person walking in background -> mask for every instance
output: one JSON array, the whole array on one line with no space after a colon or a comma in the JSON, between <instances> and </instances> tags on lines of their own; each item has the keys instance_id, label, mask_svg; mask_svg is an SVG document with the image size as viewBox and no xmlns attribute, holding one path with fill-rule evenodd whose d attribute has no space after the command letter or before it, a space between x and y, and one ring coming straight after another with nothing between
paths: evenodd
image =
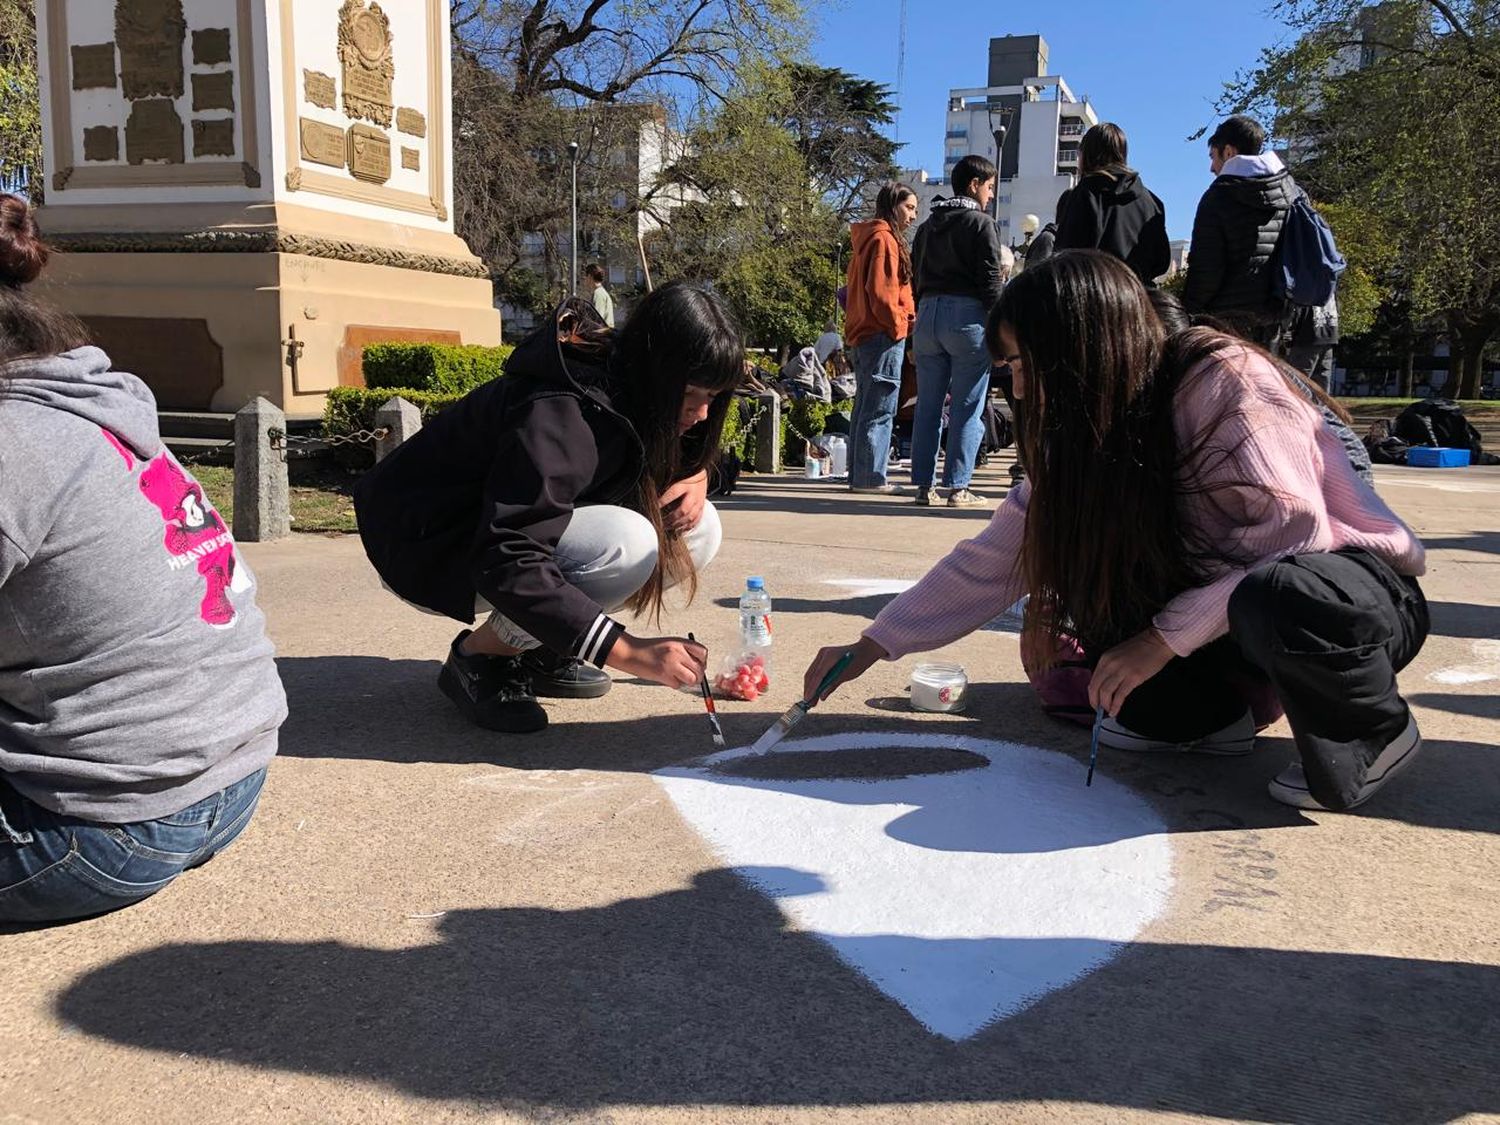
<instances>
[{"instance_id":1,"label":"person walking in background","mask_svg":"<svg viewBox=\"0 0 1500 1125\"><path fill-rule=\"evenodd\" d=\"M597 263L592 263L585 269L585 285L586 295L608 327L615 328L615 312L612 297L604 285L607 279L605 269Z\"/></svg>"},{"instance_id":2,"label":"person walking in background","mask_svg":"<svg viewBox=\"0 0 1500 1125\"><path fill-rule=\"evenodd\" d=\"M1065 215L1060 200L1055 249L1098 249L1114 255L1129 265L1148 288L1171 269L1171 253L1163 205L1127 164L1128 144L1124 131L1114 123L1101 123L1090 128L1081 141L1081 180L1069 196Z\"/></svg>"},{"instance_id":3,"label":"person walking in background","mask_svg":"<svg viewBox=\"0 0 1500 1125\"><path fill-rule=\"evenodd\" d=\"M932 504L944 404L949 403L944 485L950 489L949 507L983 505L986 499L969 489L983 431L982 415L988 391L991 362L984 345L984 321L990 307L999 299L1007 277L1006 252L995 223L987 211L994 194L997 172L995 165L984 157L969 154L956 164L951 179L954 197L933 203L931 216L917 231L912 251L917 316L913 337L918 383L911 470L918 506Z\"/></svg>"},{"instance_id":4,"label":"person walking in background","mask_svg":"<svg viewBox=\"0 0 1500 1125\"><path fill-rule=\"evenodd\" d=\"M904 183L884 184L877 195L875 217L851 227L853 251L848 270L846 331L856 379L851 440L850 488L856 492L889 493L899 490L886 479L893 425L898 404L902 364L915 313L912 285L912 255L904 236L918 212L916 192Z\"/></svg>"},{"instance_id":5,"label":"person walking in background","mask_svg":"<svg viewBox=\"0 0 1500 1125\"><path fill-rule=\"evenodd\" d=\"M1210 169L1216 177L1200 201L1194 222L1189 263L1182 296L1189 314L1211 314L1246 338L1274 350L1283 328L1284 302L1274 291L1274 256L1287 216L1301 190L1276 154L1263 151L1267 133L1254 119L1239 114L1223 121L1209 138Z\"/></svg>"}]
</instances>

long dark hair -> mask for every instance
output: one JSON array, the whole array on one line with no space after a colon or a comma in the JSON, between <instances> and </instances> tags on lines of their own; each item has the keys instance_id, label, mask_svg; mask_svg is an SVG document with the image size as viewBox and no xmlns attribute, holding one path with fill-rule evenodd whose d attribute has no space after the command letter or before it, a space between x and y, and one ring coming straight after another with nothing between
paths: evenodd
<instances>
[{"instance_id":1,"label":"long dark hair","mask_svg":"<svg viewBox=\"0 0 1500 1125\"><path fill-rule=\"evenodd\" d=\"M636 507L651 523L659 540L659 564L648 583L627 603L633 611L659 616L665 590L672 585L684 585L690 599L697 591L697 577L689 551L681 537L666 530L659 496L672 484L711 467L718 459L724 422L745 369L746 356L742 334L726 303L708 288L675 281L658 288L638 302L623 326L611 335L609 367L620 388L623 409L644 445L645 469L637 488ZM716 392L706 420L684 436L678 431L684 398L689 385Z\"/></svg>"},{"instance_id":2,"label":"long dark hair","mask_svg":"<svg viewBox=\"0 0 1500 1125\"><path fill-rule=\"evenodd\" d=\"M49 260L51 251L41 237L31 208L25 200L10 194L0 194L0 364L23 358L53 356L90 343L88 332L77 319L25 293L22 288L37 278Z\"/></svg>"},{"instance_id":3,"label":"long dark hair","mask_svg":"<svg viewBox=\"0 0 1500 1125\"><path fill-rule=\"evenodd\" d=\"M1240 454L1250 428L1224 424L1238 408L1196 433L1178 437L1173 401L1190 380L1224 378L1212 361L1236 350L1259 350L1208 327L1190 327L1169 336L1142 282L1122 261L1097 250L1069 250L1050 257L1011 282L990 314L986 333L992 355L1001 356L998 334L1003 325L1013 333L1026 373L1021 452L1031 489L1021 554L1023 576L1032 600L1023 638L1033 651L1050 654L1060 633L1071 633L1093 654L1100 654L1150 626L1155 615L1179 592L1203 584L1224 566L1247 566L1255 560L1254 546L1229 536L1211 540L1199 528L1212 521L1185 518L1185 509L1216 513L1232 527L1248 505L1284 504L1295 499L1274 493Z\"/></svg>"},{"instance_id":4,"label":"long dark hair","mask_svg":"<svg viewBox=\"0 0 1500 1125\"><path fill-rule=\"evenodd\" d=\"M898 223L897 209L906 198L916 198L916 191L904 182L886 182L880 189L876 197L875 217L888 223L898 244L899 258L899 279L902 284L910 284L913 278L912 261L910 246Z\"/></svg>"}]
</instances>

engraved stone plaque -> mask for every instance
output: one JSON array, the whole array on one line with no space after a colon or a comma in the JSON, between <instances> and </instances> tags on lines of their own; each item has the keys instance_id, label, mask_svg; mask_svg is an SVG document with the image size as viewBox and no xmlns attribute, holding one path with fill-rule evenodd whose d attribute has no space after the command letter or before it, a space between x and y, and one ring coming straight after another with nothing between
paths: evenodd
<instances>
[{"instance_id":1,"label":"engraved stone plaque","mask_svg":"<svg viewBox=\"0 0 1500 1125\"><path fill-rule=\"evenodd\" d=\"M392 172L392 155L390 139L384 132L367 125L358 124L350 127L348 135L348 164L350 173L357 179L378 184L388 181Z\"/></svg>"},{"instance_id":2,"label":"engraved stone plaque","mask_svg":"<svg viewBox=\"0 0 1500 1125\"><path fill-rule=\"evenodd\" d=\"M306 101L315 106L330 109L336 109L336 92L335 81L332 76L304 68L304 92Z\"/></svg>"},{"instance_id":3,"label":"engraved stone plaque","mask_svg":"<svg viewBox=\"0 0 1500 1125\"><path fill-rule=\"evenodd\" d=\"M116 126L97 126L84 129L83 140L84 157L86 161L117 161L119 157L119 134Z\"/></svg>"},{"instance_id":4,"label":"engraved stone plaque","mask_svg":"<svg viewBox=\"0 0 1500 1125\"><path fill-rule=\"evenodd\" d=\"M100 88L112 88L116 86L115 48L113 42L96 45L76 45L71 47L73 74L72 89L77 90Z\"/></svg>"},{"instance_id":5,"label":"engraved stone plaque","mask_svg":"<svg viewBox=\"0 0 1500 1125\"><path fill-rule=\"evenodd\" d=\"M186 37L186 21L183 14L182 0L117 0L115 7L116 40L119 47L124 96L131 101L156 97L181 97L184 91L183 47ZM127 124L127 152L130 148L129 128ZM179 153L181 148L179 127Z\"/></svg>"},{"instance_id":6,"label":"engraved stone plaque","mask_svg":"<svg viewBox=\"0 0 1500 1125\"><path fill-rule=\"evenodd\" d=\"M392 37L388 18L378 3L365 6L365 0L346 0L340 10L338 41L342 72L344 112L350 117L367 119L387 128L392 123L394 66Z\"/></svg>"},{"instance_id":7,"label":"engraved stone plaque","mask_svg":"<svg viewBox=\"0 0 1500 1125\"><path fill-rule=\"evenodd\" d=\"M344 168L348 157L348 141L344 129L302 117L299 121L300 128L301 154L303 160L328 166Z\"/></svg>"},{"instance_id":8,"label":"engraved stone plaque","mask_svg":"<svg viewBox=\"0 0 1500 1125\"><path fill-rule=\"evenodd\" d=\"M234 118L208 120L196 120L192 121L193 141L193 156L198 157L210 157L214 156L233 157L235 152L234 129Z\"/></svg>"},{"instance_id":9,"label":"engraved stone plaque","mask_svg":"<svg viewBox=\"0 0 1500 1125\"><path fill-rule=\"evenodd\" d=\"M193 95L192 108L194 112L213 110L234 110L234 76L232 72L223 72L210 74L193 74L191 78Z\"/></svg>"},{"instance_id":10,"label":"engraved stone plaque","mask_svg":"<svg viewBox=\"0 0 1500 1125\"><path fill-rule=\"evenodd\" d=\"M148 161L163 161L180 164L185 160L183 123L170 98L140 100L134 103L126 125L126 147L128 163L138 165Z\"/></svg>"},{"instance_id":11,"label":"engraved stone plaque","mask_svg":"<svg viewBox=\"0 0 1500 1125\"><path fill-rule=\"evenodd\" d=\"M401 165L404 170L421 171L420 150L403 146L401 150Z\"/></svg>"},{"instance_id":12,"label":"engraved stone plaque","mask_svg":"<svg viewBox=\"0 0 1500 1125\"><path fill-rule=\"evenodd\" d=\"M397 130L404 134L424 139L427 135L427 125L425 117L420 111L407 107L397 108L396 117Z\"/></svg>"},{"instance_id":13,"label":"engraved stone plaque","mask_svg":"<svg viewBox=\"0 0 1500 1125\"><path fill-rule=\"evenodd\" d=\"M210 66L224 64L231 61L231 34L228 28L195 30L192 34L193 46L193 64L200 66Z\"/></svg>"}]
</instances>

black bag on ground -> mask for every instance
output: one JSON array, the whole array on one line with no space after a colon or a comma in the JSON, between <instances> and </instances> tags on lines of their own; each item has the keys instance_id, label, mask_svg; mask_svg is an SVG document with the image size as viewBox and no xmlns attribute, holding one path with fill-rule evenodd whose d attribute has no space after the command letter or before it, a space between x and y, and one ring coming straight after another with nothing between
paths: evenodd
<instances>
[{"instance_id":1,"label":"black bag on ground","mask_svg":"<svg viewBox=\"0 0 1500 1125\"><path fill-rule=\"evenodd\" d=\"M1409 445L1461 449L1471 452L1471 463L1485 464L1481 438L1456 401L1445 398L1434 398L1416 402L1404 409L1396 419L1392 431L1395 436Z\"/></svg>"}]
</instances>

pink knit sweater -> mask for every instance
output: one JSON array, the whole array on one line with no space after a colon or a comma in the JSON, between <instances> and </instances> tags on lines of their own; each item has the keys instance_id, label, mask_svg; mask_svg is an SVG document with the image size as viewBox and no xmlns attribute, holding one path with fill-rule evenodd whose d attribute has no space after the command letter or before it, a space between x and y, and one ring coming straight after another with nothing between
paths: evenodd
<instances>
[{"instance_id":1,"label":"pink knit sweater","mask_svg":"<svg viewBox=\"0 0 1500 1125\"><path fill-rule=\"evenodd\" d=\"M1268 490L1221 486L1209 501L1187 497L1179 500L1192 527L1260 566L1290 554L1327 552L1350 546L1366 549L1406 576L1425 573L1425 552L1417 537L1354 472L1339 441L1316 410L1262 356L1231 345L1186 375L1174 401L1175 428L1181 448L1208 434L1203 454L1184 466L1182 480L1213 486L1249 478ZM865 634L895 658L948 645L997 617L1024 593L1019 563L1030 485L1013 488L982 534L959 545L910 590L888 605ZM1228 632L1228 600L1248 569L1224 567L1205 585L1180 592L1155 617L1153 624L1176 654L1186 655ZM1235 449L1232 460L1212 452Z\"/></svg>"}]
</instances>

